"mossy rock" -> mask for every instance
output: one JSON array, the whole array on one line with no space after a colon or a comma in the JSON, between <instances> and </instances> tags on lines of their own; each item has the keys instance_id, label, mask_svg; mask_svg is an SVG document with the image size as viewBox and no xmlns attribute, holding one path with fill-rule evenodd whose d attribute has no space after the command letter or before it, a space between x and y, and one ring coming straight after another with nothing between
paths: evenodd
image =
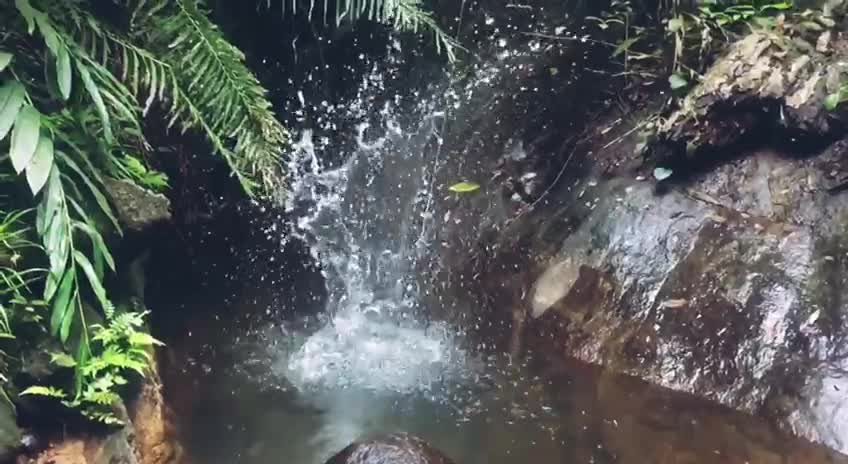
<instances>
[{"instance_id":1,"label":"mossy rock","mask_svg":"<svg viewBox=\"0 0 848 464\"><path fill-rule=\"evenodd\" d=\"M139 232L144 231L159 223L169 221L171 217L170 202L164 195L153 193L125 180L105 179L105 187L114 205L119 220L123 226L130 230Z\"/></svg>"}]
</instances>

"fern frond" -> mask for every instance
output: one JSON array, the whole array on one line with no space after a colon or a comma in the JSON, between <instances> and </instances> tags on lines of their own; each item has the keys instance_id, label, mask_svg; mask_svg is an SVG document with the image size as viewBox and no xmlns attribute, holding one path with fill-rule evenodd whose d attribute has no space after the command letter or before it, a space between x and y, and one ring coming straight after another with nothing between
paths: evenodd
<instances>
[{"instance_id":1,"label":"fern frond","mask_svg":"<svg viewBox=\"0 0 848 464\"><path fill-rule=\"evenodd\" d=\"M265 90L244 63L244 55L226 40L221 32L210 20L197 0L173 0L171 8L159 10L159 15L148 19L154 27L145 26L151 33L148 38L152 50L165 62L169 64L177 80L178 93L172 96L176 111L184 114L193 125L200 126L209 136L216 148L245 179L256 179L266 191L279 182L279 160L288 135L273 113Z\"/></svg>"},{"instance_id":2,"label":"fern frond","mask_svg":"<svg viewBox=\"0 0 848 464\"><path fill-rule=\"evenodd\" d=\"M143 115L156 103L169 112L168 128L178 124L184 132L191 129L199 130L207 136L215 152L223 157L249 194L259 185L261 190L272 191L281 180L279 159L288 136L272 112L263 87L246 67L242 53L227 41L196 0L127 0L121 3L129 10L135 34L128 35L111 30L102 23L88 19L79 6L70 16L77 41L90 57L96 57L100 64L108 67L143 104ZM135 45L134 41L144 42L144 48Z\"/></svg>"},{"instance_id":3,"label":"fern frond","mask_svg":"<svg viewBox=\"0 0 848 464\"><path fill-rule=\"evenodd\" d=\"M334 15L336 25L346 22L355 22L362 19L378 22L392 27L401 32L410 32L414 33L429 32L433 37L435 47L439 53L445 53L450 62L456 60L456 50L462 48L458 42L451 37L437 24L432 15L425 9L422 0L335 0L335 12L329 12L330 6L326 0L319 5L319 0L309 0L307 16L311 20L316 7L325 19L329 13ZM303 6L301 0L277 0L281 3L283 14L297 15ZM271 6L270 0L259 0L266 8Z\"/></svg>"}]
</instances>

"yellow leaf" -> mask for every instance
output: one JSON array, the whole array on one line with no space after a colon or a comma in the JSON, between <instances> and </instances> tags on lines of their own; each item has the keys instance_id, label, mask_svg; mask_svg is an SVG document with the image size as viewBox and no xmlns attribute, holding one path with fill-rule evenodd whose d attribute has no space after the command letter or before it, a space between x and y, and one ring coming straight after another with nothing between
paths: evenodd
<instances>
[{"instance_id":1,"label":"yellow leaf","mask_svg":"<svg viewBox=\"0 0 848 464\"><path fill-rule=\"evenodd\" d=\"M460 182L449 187L449 190L458 193L468 193L473 192L479 189L480 185L476 183L470 182Z\"/></svg>"}]
</instances>

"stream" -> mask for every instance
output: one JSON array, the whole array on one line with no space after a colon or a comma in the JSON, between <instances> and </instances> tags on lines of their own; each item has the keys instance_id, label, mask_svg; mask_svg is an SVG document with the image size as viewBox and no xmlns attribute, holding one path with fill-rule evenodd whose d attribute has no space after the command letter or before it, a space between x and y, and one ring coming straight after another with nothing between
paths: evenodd
<instances>
[{"instance_id":1,"label":"stream","mask_svg":"<svg viewBox=\"0 0 848 464\"><path fill-rule=\"evenodd\" d=\"M320 267L328 295L322 306L302 311L306 316L291 317L269 308L259 317L240 315L238 300L223 315L180 340L167 340L171 350L170 398L179 414L184 441L194 462L205 464L319 464L356 439L380 433L404 431L419 435L461 464L554 463L796 463L848 462L842 455L781 432L765 420L576 361L556 361L529 354L514 358L448 324L431 318L421 296L426 290L416 270L438 264L432 250L435 224L449 223L451 211L438 210L445 186L435 181L443 167L441 130L452 121L446 109L461 105L462 97L448 91L427 99L418 94L381 98L382 107L369 106L384 91L385 70L377 67L362 81L358 97L345 105L316 104L330 117L298 132L287 169L292 178L278 225L266 232L279 235L282 248L291 241L302 241ZM349 149L339 150L327 135L339 120L358 122ZM486 84L484 72L471 87ZM304 114L314 110L302 100ZM299 292L295 286L280 291Z\"/></svg>"}]
</instances>

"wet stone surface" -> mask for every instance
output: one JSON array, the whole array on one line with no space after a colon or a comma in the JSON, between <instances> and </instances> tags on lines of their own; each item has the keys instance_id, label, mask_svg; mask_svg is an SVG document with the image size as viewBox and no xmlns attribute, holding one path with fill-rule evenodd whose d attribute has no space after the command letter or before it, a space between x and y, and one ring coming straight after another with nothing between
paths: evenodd
<instances>
[{"instance_id":1,"label":"wet stone surface","mask_svg":"<svg viewBox=\"0 0 848 464\"><path fill-rule=\"evenodd\" d=\"M848 413L842 412L841 383L833 374L843 362L845 280L848 248L844 235L848 209L847 197L825 189L840 148L839 144L826 153L810 160L799 160L763 151L719 167L682 186L675 186L658 195L653 183L619 178L587 185L581 205L564 212L580 216L579 225L556 244L559 249L541 268L522 304L533 319L526 332L528 344L554 356L571 356L637 376L661 386L707 398L736 409L772 418L787 429L847 452L844 424Z\"/></svg>"}]
</instances>

